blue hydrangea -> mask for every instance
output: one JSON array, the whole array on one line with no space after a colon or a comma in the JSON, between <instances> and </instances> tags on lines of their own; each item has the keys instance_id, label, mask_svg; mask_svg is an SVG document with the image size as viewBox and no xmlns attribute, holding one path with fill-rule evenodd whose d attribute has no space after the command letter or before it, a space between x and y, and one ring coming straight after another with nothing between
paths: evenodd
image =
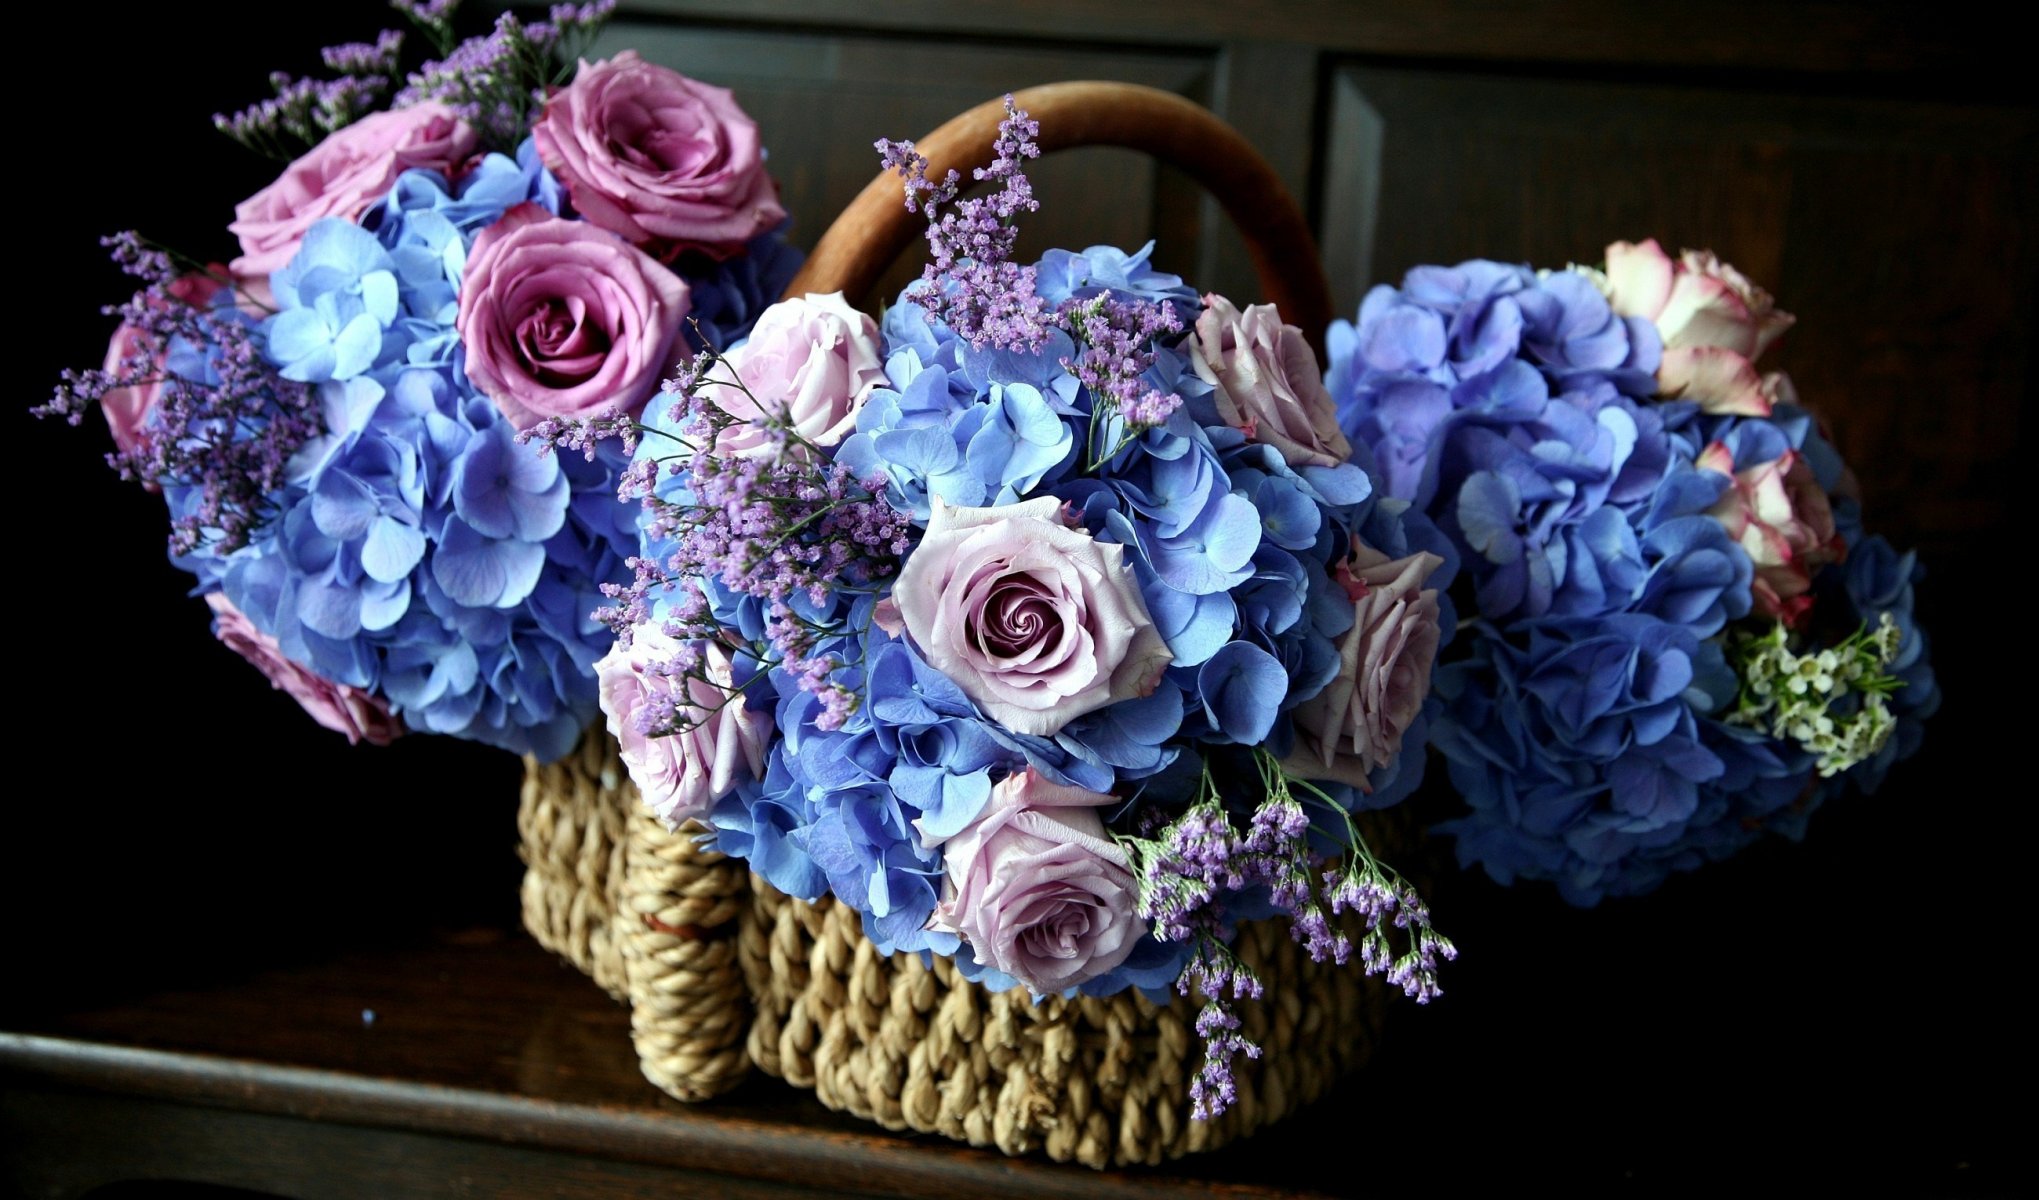
<instances>
[{"instance_id":1,"label":"blue hydrangea","mask_svg":"<svg viewBox=\"0 0 2039 1200\"><path fill-rule=\"evenodd\" d=\"M278 310L266 323L267 353L286 377L318 385L327 432L300 451L268 536L222 561L193 563L293 659L334 680L378 692L410 728L470 738L549 759L565 754L598 714L593 669L612 637L590 614L604 602L599 586L628 578L626 559L639 549L635 513L614 495L624 460L606 445L594 457L544 455L515 441L513 428L465 376L455 319L467 254L475 236L513 206L529 202L563 212L563 194L527 144L516 158L487 155L456 182L424 169L407 172L355 223L329 219L312 226L294 260L272 278ZM739 339L799 263L775 234L753 243L749 258L686 265L705 337L718 345Z\"/></svg>"}]
</instances>

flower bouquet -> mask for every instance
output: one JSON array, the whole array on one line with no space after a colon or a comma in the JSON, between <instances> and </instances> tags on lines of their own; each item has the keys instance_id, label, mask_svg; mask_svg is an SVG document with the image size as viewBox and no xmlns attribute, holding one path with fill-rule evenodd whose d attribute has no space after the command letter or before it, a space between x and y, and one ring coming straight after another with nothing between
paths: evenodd
<instances>
[{"instance_id":1,"label":"flower bouquet","mask_svg":"<svg viewBox=\"0 0 2039 1200\"><path fill-rule=\"evenodd\" d=\"M231 137L288 163L274 182L236 208L239 255L223 266L184 262L128 233L110 240L115 259L141 282L101 369L71 373L41 412L77 422L96 404L114 435L113 467L163 495L172 515L171 553L213 610L217 632L327 727L378 744L407 729L460 736L551 759L566 753L597 712L594 664L610 647L610 632L591 617L602 583L627 579L637 531L614 491L626 463L619 454L556 460L518 442L518 431L550 416L638 409L678 361L740 338L798 265L753 124L726 93L626 55L571 66L611 5L560 6L536 24L504 15L486 36L456 40L449 0L397 0L414 29L324 51L331 80L275 78L275 97L216 122ZM406 72L405 43L418 37L435 57Z\"/></svg>"},{"instance_id":2,"label":"flower bouquet","mask_svg":"<svg viewBox=\"0 0 2039 1200\"><path fill-rule=\"evenodd\" d=\"M759 1012L749 1052L762 1065L883 1123L1092 1162L1149 1161L1214 1144L1306 1100L1365 1049L1374 1007L1356 984L1368 972L1425 1001L1451 949L1411 884L1383 862L1361 827L1412 792L1421 776L1432 662L1451 632L1452 547L1419 511L1381 495L1338 427L1314 351L1273 309L1198 294L1139 250L1053 251L1032 265L1013 259L1018 219L1038 206L1025 175L1040 127L1008 96L976 199L907 143L878 144L925 224L931 262L879 322L832 293L800 293L766 311L745 344L700 354L638 418L545 420L526 432L572 457L618 441L633 452L621 493L643 507L632 582L608 588L616 648L599 663L602 709L634 787L661 829L687 829L757 873L758 910L740 939ZM702 953L703 923L678 914L689 896L621 898L653 930L636 956ZM653 834L631 836L632 877L675 860ZM694 982L632 971L630 993L687 994ZM671 1048L638 1025L648 1075Z\"/></svg>"},{"instance_id":3,"label":"flower bouquet","mask_svg":"<svg viewBox=\"0 0 2039 1200\"><path fill-rule=\"evenodd\" d=\"M1924 635L1912 617L1918 563L1863 527L1855 481L1783 373L1759 373L1756 359L1794 320L1767 293L1706 251L1672 256L1651 241L1610 245L1603 265L1542 272L1488 261L1412 269L1399 288L1375 287L1352 322L1333 326L1329 381L1346 435L1371 449L1386 491L1431 517L1460 554L1464 603L1476 614L1436 680L1443 707L1432 734L1470 811L1447 825L1464 865L1479 863L1494 880L1549 879L1575 904L1650 890L1674 872L1728 855L1772 830L1796 838L1820 802L1850 784L1872 791L1893 762L1912 753L1938 699Z\"/></svg>"}]
</instances>

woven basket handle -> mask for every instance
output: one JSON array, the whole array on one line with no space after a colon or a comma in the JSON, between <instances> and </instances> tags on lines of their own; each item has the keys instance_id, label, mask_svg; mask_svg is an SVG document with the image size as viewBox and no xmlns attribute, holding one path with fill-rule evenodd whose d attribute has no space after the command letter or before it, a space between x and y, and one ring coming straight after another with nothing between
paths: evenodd
<instances>
[{"instance_id":1,"label":"woven basket handle","mask_svg":"<svg viewBox=\"0 0 2039 1200\"><path fill-rule=\"evenodd\" d=\"M1190 175L1214 196L1246 237L1264 296L1317 347L1332 314L1330 292L1313 237L1299 207L1276 172L1239 132L1195 102L1159 89L1117 82L1076 81L1044 85L1014 93L1015 102L1041 124L1039 143L1043 152L1097 144L1139 150ZM862 301L878 278L924 227L923 217L905 210L900 180L888 172L875 178L831 225L785 293L789 296L841 290L853 303ZM987 165L1004 107L1002 98L978 106L948 121L915 145L929 161L929 177L939 179L952 167L968 179L971 169Z\"/></svg>"}]
</instances>

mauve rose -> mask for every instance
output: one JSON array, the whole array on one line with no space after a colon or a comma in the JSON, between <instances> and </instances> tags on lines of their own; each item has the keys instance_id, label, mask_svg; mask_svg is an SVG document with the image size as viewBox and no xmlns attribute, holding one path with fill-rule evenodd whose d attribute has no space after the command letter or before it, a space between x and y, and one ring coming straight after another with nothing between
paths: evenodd
<instances>
[{"instance_id":1,"label":"mauve rose","mask_svg":"<svg viewBox=\"0 0 2039 1200\"><path fill-rule=\"evenodd\" d=\"M123 452L133 449L141 429L160 398L163 385L160 378L136 386L111 390L100 400L100 407L117 447ZM224 286L213 274L193 272L184 275L171 285L171 294L178 301L199 308L208 308ZM112 375L131 370L129 359L136 354L142 333L131 325L122 324L110 341L103 368ZM227 269L213 264L207 270L223 275ZM144 485L151 490L158 490L151 480ZM160 357L155 366L160 373Z\"/></svg>"},{"instance_id":2,"label":"mauve rose","mask_svg":"<svg viewBox=\"0 0 2039 1200\"><path fill-rule=\"evenodd\" d=\"M1000 507L952 507L937 499L923 540L899 574L892 594L901 620L928 663L952 680L994 721L1020 734L1050 736L1075 717L1120 700L1150 694L1172 656L1148 611L1122 545L1100 542L1059 520L1061 501L1049 497Z\"/></svg>"},{"instance_id":3,"label":"mauve rose","mask_svg":"<svg viewBox=\"0 0 2039 1200\"><path fill-rule=\"evenodd\" d=\"M786 216L766 169L757 126L725 89L703 84L626 51L602 63L581 62L573 84L552 94L533 130L538 150L547 167L562 181L581 216L638 244L657 244L662 255L693 248L723 259L738 253L746 241L778 225Z\"/></svg>"},{"instance_id":4,"label":"mauve rose","mask_svg":"<svg viewBox=\"0 0 2039 1200\"><path fill-rule=\"evenodd\" d=\"M218 639L260 670L275 688L286 691L318 724L345 735L351 744L363 741L384 746L404 732L401 721L393 715L385 701L358 688L335 683L317 675L287 658L273 638L262 632L222 594L212 593L205 598L215 615L215 632Z\"/></svg>"},{"instance_id":5,"label":"mauve rose","mask_svg":"<svg viewBox=\"0 0 2039 1200\"><path fill-rule=\"evenodd\" d=\"M872 318L850 307L839 292L782 300L764 311L746 342L726 355L729 369L749 393L724 386L709 392L716 405L747 421L782 413L801 437L819 446L833 446L854 431L858 412L872 387L886 384L878 326ZM772 452L775 447L759 428L737 425L718 438L718 450L737 454Z\"/></svg>"},{"instance_id":6,"label":"mauve rose","mask_svg":"<svg viewBox=\"0 0 2039 1200\"><path fill-rule=\"evenodd\" d=\"M1696 465L1729 476L1733 482L1709 511L1743 547L1756 566L1752 589L1755 613L1797 625L1808 615L1814 600L1810 594L1813 571L1843 557L1845 547L1837 533L1829 501L1802 455L1788 450L1779 458L1736 473L1731 450L1717 441L1700 454Z\"/></svg>"},{"instance_id":7,"label":"mauve rose","mask_svg":"<svg viewBox=\"0 0 2039 1200\"><path fill-rule=\"evenodd\" d=\"M1136 912L1137 888L1125 854L1108 838L1098 808L1119 803L1114 797L1050 782L1030 769L999 782L976 820L942 844L946 878L930 927L962 936L978 963L1005 973L1038 994L1056 994L1111 971L1124 961L1148 929Z\"/></svg>"},{"instance_id":8,"label":"mauve rose","mask_svg":"<svg viewBox=\"0 0 2039 1200\"><path fill-rule=\"evenodd\" d=\"M432 102L369 115L331 134L288 167L276 181L236 207L236 219L228 228L238 238L243 253L229 265L234 275L265 292L267 277L290 261L311 224L328 217L353 220L389 191L399 174L418 167L453 175L474 155L479 141L475 130L445 105Z\"/></svg>"},{"instance_id":9,"label":"mauve rose","mask_svg":"<svg viewBox=\"0 0 2039 1200\"><path fill-rule=\"evenodd\" d=\"M1293 710L1297 744L1283 765L1302 777L1346 783L1365 790L1369 772L1393 762L1401 749L1403 737L1427 698L1440 637L1438 593L1422 584L1443 562L1438 556L1423 551L1395 561L1355 540L1351 564L1340 567L1339 580L1354 598L1354 623L1337 644L1341 658L1338 676L1320 693Z\"/></svg>"},{"instance_id":10,"label":"mauve rose","mask_svg":"<svg viewBox=\"0 0 2039 1200\"><path fill-rule=\"evenodd\" d=\"M1620 315L1644 317L1656 324L1665 345L1657 381L1665 396L1693 400L1709 413L1768 415L1775 386L1757 372L1753 362L1795 319L1777 308L1771 296L1709 251L1686 251L1674 262L1653 238L1638 244L1618 242L1608 246L1606 280L1610 304Z\"/></svg>"},{"instance_id":11,"label":"mauve rose","mask_svg":"<svg viewBox=\"0 0 2039 1200\"><path fill-rule=\"evenodd\" d=\"M460 292L456 326L465 348L465 373L521 429L547 417L586 417L612 408L635 412L673 365L677 343L690 305L689 288L676 274L614 235L583 222L560 219L533 204L519 205L476 236Z\"/></svg>"},{"instance_id":12,"label":"mauve rose","mask_svg":"<svg viewBox=\"0 0 2039 1200\"><path fill-rule=\"evenodd\" d=\"M1192 365L1199 377L1215 385L1215 399L1221 419L1254 440L1275 447L1290 466L1338 466L1350 460L1351 445L1339 427L1335 407L1325 387L1317 360L1299 328L1283 324L1274 305L1251 305L1243 313L1223 296L1209 295L1189 342Z\"/></svg>"},{"instance_id":13,"label":"mauve rose","mask_svg":"<svg viewBox=\"0 0 2039 1200\"><path fill-rule=\"evenodd\" d=\"M720 644L708 643L701 656L707 678L672 678L646 670L646 664L670 661L679 644L655 626L642 626L635 630L630 648L617 644L596 665L600 704L627 771L646 804L670 829L690 819L705 820L714 803L738 783L740 771L761 780L772 728L770 712L750 709L741 695L732 695L734 684L731 656ZM653 737L637 729L635 714L653 693L670 696L678 688L686 689L678 708L684 723L693 723L685 732Z\"/></svg>"}]
</instances>

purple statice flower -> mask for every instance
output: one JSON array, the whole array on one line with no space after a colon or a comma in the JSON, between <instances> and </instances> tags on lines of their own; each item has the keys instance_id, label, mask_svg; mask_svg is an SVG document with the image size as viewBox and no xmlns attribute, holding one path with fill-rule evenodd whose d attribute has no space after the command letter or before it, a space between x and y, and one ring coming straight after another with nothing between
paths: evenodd
<instances>
[{"instance_id":1,"label":"purple statice flower","mask_svg":"<svg viewBox=\"0 0 2039 1200\"><path fill-rule=\"evenodd\" d=\"M169 257L129 232L105 240L115 262L144 285L127 304L107 310L135 332L132 354L114 370L66 371L52 401L34 410L37 416L60 416L77 425L85 411L122 389L156 388L156 405L126 448L108 457L121 476L183 493L172 528L171 552L181 557L206 549L223 556L246 545L278 514L273 497L284 487L294 453L324 430L319 405L311 389L282 379L262 354L260 330L232 305L229 291L211 307L198 307L179 297L180 275Z\"/></svg>"},{"instance_id":2,"label":"purple statice flower","mask_svg":"<svg viewBox=\"0 0 2039 1200\"><path fill-rule=\"evenodd\" d=\"M387 77L350 74L334 80L298 79L278 71L269 77L274 95L230 115L215 114L214 126L251 150L282 161L290 161L328 135L373 111L389 92Z\"/></svg>"},{"instance_id":3,"label":"purple statice flower","mask_svg":"<svg viewBox=\"0 0 2039 1200\"><path fill-rule=\"evenodd\" d=\"M322 48L321 58L327 68L344 76L390 77L396 74L404 41L403 32L395 30L383 30L374 43L348 43Z\"/></svg>"},{"instance_id":4,"label":"purple statice flower","mask_svg":"<svg viewBox=\"0 0 2039 1200\"><path fill-rule=\"evenodd\" d=\"M1116 410L1126 423L1128 437L1165 424L1183 402L1179 394L1155 389L1145 378L1155 365L1155 339L1181 331L1182 321L1172 305L1136 299L1126 299L1107 292L1088 299L1069 298L1057 311L1057 319L1083 348L1075 356L1063 358L1060 364L1090 390L1095 406L1104 411Z\"/></svg>"},{"instance_id":5,"label":"purple statice flower","mask_svg":"<svg viewBox=\"0 0 2039 1200\"><path fill-rule=\"evenodd\" d=\"M907 209L926 214L931 255L920 281L909 289L909 297L976 349L994 348L1035 353L1045 344L1051 324L1046 304L1035 291L1036 268L1012 262L1017 235L1016 215L1038 209L1023 162L1038 155L1038 124L1006 96L1006 118L1000 123L991 165L973 170L973 179L999 185L990 195L958 200L961 178L953 169L939 182L927 179L928 160L908 141L879 140L875 145L885 166L904 177Z\"/></svg>"},{"instance_id":6,"label":"purple statice flower","mask_svg":"<svg viewBox=\"0 0 2039 1200\"><path fill-rule=\"evenodd\" d=\"M413 13L433 8L431 4L399 5L441 48L440 57L426 63L410 75L392 103L399 108L427 101L441 101L470 122L479 131L486 146L505 151L516 146L529 131L531 115L543 104L546 89L560 81L563 64L573 61L613 12L613 0L595 0L585 4L554 5L546 21L526 23L511 13L501 13L491 31L452 45L448 19Z\"/></svg>"}]
</instances>

